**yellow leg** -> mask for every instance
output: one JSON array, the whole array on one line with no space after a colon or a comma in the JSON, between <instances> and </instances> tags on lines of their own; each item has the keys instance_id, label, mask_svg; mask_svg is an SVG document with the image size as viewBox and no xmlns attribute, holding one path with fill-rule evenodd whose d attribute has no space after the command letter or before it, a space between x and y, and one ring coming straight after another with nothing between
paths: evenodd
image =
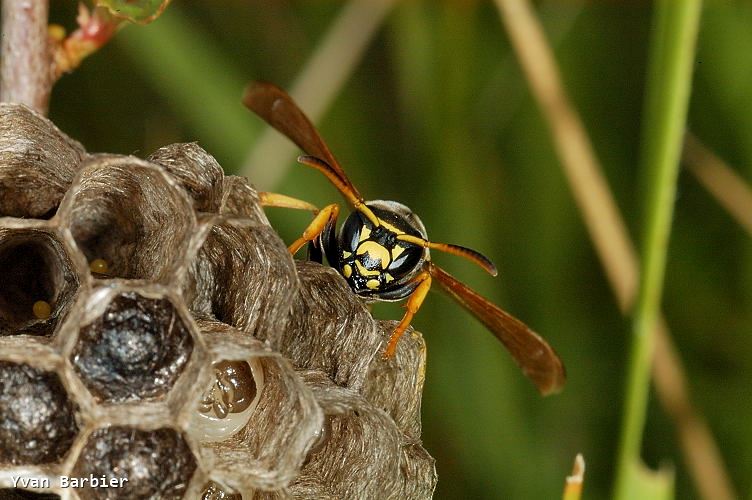
<instances>
[{"instance_id":1,"label":"yellow leg","mask_svg":"<svg viewBox=\"0 0 752 500\"><path fill-rule=\"evenodd\" d=\"M412 280L419 283L417 287L409 297L406 306L406 311L402 319L392 334L389 340L386 348L382 356L385 359L392 357L395 352L397 343L409 325L414 315L420 308L431 286L431 277L428 271L423 271Z\"/></svg>"},{"instance_id":2,"label":"yellow leg","mask_svg":"<svg viewBox=\"0 0 752 500\"><path fill-rule=\"evenodd\" d=\"M303 233L303 235L290 245L288 249L293 255L307 243L314 240L325 228L328 223L336 221L338 216L339 208L337 204L332 204L323 208L315 217Z\"/></svg>"},{"instance_id":3,"label":"yellow leg","mask_svg":"<svg viewBox=\"0 0 752 500\"><path fill-rule=\"evenodd\" d=\"M315 214L319 212L318 208L314 205L305 201L278 193L264 192L258 192L259 199L262 206L286 208L305 210L311 211Z\"/></svg>"}]
</instances>

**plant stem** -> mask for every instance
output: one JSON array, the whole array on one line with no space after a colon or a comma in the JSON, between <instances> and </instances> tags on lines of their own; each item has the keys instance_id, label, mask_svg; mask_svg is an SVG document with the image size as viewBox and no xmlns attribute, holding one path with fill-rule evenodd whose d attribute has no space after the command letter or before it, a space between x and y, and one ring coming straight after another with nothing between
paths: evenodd
<instances>
[{"instance_id":1,"label":"plant stem","mask_svg":"<svg viewBox=\"0 0 752 500\"><path fill-rule=\"evenodd\" d=\"M659 0L656 5L649 63L644 118L642 133L643 142L642 163L648 181L645 185L648 189L646 220L643 243L639 290L633 321L633 334L623 423L620 442L615 494L616 498L625 498L634 466L640 460L640 446L644 427L650 382L650 369L662 287L683 135L690 91L695 46L701 8L701 0L677 2L670 0Z\"/></svg>"},{"instance_id":2,"label":"plant stem","mask_svg":"<svg viewBox=\"0 0 752 500\"><path fill-rule=\"evenodd\" d=\"M511 41L534 96L548 124L564 172L619 306L625 314L631 311L637 291L638 261L634 246L629 237L623 217L619 211L581 118L567 95L553 52L529 3L518 0L496 0ZM655 349L652 362L656 393L662 406L674 423L689 472L702 498L725 499L737 498L727 473L718 447L707 424L691 402L688 379L665 320L660 320L655 333Z\"/></svg>"},{"instance_id":3,"label":"plant stem","mask_svg":"<svg viewBox=\"0 0 752 500\"><path fill-rule=\"evenodd\" d=\"M48 106L53 81L52 74L52 59L50 54L48 36L48 17L49 5L48 0L23 1L19 0L2 0L2 40L0 62L1 69L0 82L0 101L23 103L42 113L46 113Z\"/></svg>"}]
</instances>

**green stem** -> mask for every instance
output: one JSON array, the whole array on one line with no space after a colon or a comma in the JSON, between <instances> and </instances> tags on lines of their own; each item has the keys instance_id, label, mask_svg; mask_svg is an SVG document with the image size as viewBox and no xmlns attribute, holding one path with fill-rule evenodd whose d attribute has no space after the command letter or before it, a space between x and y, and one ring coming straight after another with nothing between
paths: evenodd
<instances>
[{"instance_id":1,"label":"green stem","mask_svg":"<svg viewBox=\"0 0 752 500\"><path fill-rule=\"evenodd\" d=\"M677 176L691 84L693 61L701 8L701 0L658 0L656 4L649 63L642 137L643 141L642 166L646 175L648 192L645 231L643 241L639 293L633 320L633 334L623 423L621 433L615 492L615 498L626 498L632 474L640 462L640 448L645 421L649 390L654 331L662 293L666 256L674 202Z\"/></svg>"}]
</instances>

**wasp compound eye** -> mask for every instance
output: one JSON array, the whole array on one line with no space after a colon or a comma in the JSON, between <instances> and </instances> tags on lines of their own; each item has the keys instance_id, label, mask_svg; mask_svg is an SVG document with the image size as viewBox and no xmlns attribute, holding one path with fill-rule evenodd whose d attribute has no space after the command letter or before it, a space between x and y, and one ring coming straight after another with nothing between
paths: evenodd
<instances>
[{"instance_id":1,"label":"wasp compound eye","mask_svg":"<svg viewBox=\"0 0 752 500\"><path fill-rule=\"evenodd\" d=\"M257 360L252 359L247 361L220 361L213 365L214 374L210 386L205 390L199 403L197 411L194 415L194 422L201 433L202 441L221 441L236 433L247 424L255 408L264 384L263 369Z\"/></svg>"}]
</instances>

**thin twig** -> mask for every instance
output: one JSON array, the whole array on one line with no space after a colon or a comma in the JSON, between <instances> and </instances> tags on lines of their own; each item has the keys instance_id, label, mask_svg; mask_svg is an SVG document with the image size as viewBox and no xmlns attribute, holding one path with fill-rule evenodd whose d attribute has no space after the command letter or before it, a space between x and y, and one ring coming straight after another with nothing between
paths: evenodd
<instances>
[{"instance_id":1,"label":"thin twig","mask_svg":"<svg viewBox=\"0 0 752 500\"><path fill-rule=\"evenodd\" d=\"M581 120L565 93L557 66L539 23L526 0L496 0L501 16L534 95L551 130L555 146L576 201L621 310L625 313L629 311L636 294L638 271L638 259L622 218L614 201ZM678 433L687 466L698 489L704 498L727 499L736 497L716 444L706 423L693 407L688 392L687 377L664 321L660 319L656 335L656 343L653 355L653 373L658 397L667 414L672 417Z\"/></svg>"},{"instance_id":2,"label":"thin twig","mask_svg":"<svg viewBox=\"0 0 752 500\"><path fill-rule=\"evenodd\" d=\"M48 36L48 0L2 0L2 37L0 63L0 101L22 103L46 114L53 82L52 69L52 60Z\"/></svg>"},{"instance_id":3,"label":"thin twig","mask_svg":"<svg viewBox=\"0 0 752 500\"><path fill-rule=\"evenodd\" d=\"M289 92L306 112L310 119L316 122L320 119L351 74L366 48L385 18L395 4L395 0L352 0L344 8L297 78ZM290 165L297 149L287 140L271 129L267 129L256 143L239 173L253 179L258 188L271 189L280 182Z\"/></svg>"},{"instance_id":4,"label":"thin twig","mask_svg":"<svg viewBox=\"0 0 752 500\"><path fill-rule=\"evenodd\" d=\"M684 159L687 167L698 180L748 233L752 236L752 190L739 175L735 172L719 157L710 150L689 132L685 137L684 152Z\"/></svg>"}]
</instances>

